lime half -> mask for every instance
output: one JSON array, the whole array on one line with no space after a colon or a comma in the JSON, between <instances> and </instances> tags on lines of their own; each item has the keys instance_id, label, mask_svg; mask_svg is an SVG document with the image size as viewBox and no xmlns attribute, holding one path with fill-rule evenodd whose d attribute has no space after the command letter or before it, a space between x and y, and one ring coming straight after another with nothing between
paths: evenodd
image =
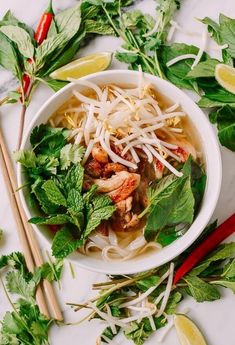
<instances>
[{"instance_id":1,"label":"lime half","mask_svg":"<svg viewBox=\"0 0 235 345\"><path fill-rule=\"evenodd\" d=\"M50 77L54 79L66 81L70 78L74 78L77 79L84 76L97 72L102 71L108 68L112 60L112 53L106 52L91 54L73 61L70 63L56 70L50 74Z\"/></svg>"},{"instance_id":2,"label":"lime half","mask_svg":"<svg viewBox=\"0 0 235 345\"><path fill-rule=\"evenodd\" d=\"M174 317L174 323L177 333L181 345L207 345L207 344L202 334L198 328L193 321L186 316L181 314L176 314Z\"/></svg>"},{"instance_id":3,"label":"lime half","mask_svg":"<svg viewBox=\"0 0 235 345\"><path fill-rule=\"evenodd\" d=\"M217 64L215 70L215 77L218 82L223 88L232 93L235 94L235 68L234 68L231 66L223 64Z\"/></svg>"}]
</instances>

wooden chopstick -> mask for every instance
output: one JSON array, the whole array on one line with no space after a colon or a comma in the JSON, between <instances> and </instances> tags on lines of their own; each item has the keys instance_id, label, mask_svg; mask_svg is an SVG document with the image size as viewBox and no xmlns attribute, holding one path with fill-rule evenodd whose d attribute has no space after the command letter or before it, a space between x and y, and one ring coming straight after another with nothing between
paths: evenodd
<instances>
[{"instance_id":1,"label":"wooden chopstick","mask_svg":"<svg viewBox=\"0 0 235 345\"><path fill-rule=\"evenodd\" d=\"M40 248L34 234L32 227L28 222L19 197L18 193L14 193L17 189L17 185L13 167L8 152L2 132L0 127L0 145L4 162L5 162L6 169L8 178L14 194L15 201L18 207L18 214L22 221L24 231L29 243L36 266L41 266L44 262ZM53 318L60 321L63 320L63 317L57 300L51 283L47 280L43 280L43 286L48 302L50 306Z\"/></svg>"},{"instance_id":2,"label":"wooden chopstick","mask_svg":"<svg viewBox=\"0 0 235 345\"><path fill-rule=\"evenodd\" d=\"M0 161L2 169L1 168L3 175L4 179L8 193L10 202L16 223L18 231L18 234L22 248L24 253L26 264L30 272L33 272L34 270L35 265L33 260L32 255L24 229L21 217L19 215L19 211L18 206L15 199L14 192L11 185L8 174L5 161L3 157L3 155L1 147L0 148ZM41 286L40 285L37 287L36 296L36 300L40 310L40 312L48 318L50 317L46 303Z\"/></svg>"}]
</instances>

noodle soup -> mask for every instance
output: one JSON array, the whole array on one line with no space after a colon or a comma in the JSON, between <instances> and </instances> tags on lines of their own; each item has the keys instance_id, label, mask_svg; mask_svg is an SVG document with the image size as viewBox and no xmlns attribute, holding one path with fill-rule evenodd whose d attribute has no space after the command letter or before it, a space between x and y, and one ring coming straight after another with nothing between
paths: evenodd
<instances>
[{"instance_id":1,"label":"noodle soup","mask_svg":"<svg viewBox=\"0 0 235 345\"><path fill-rule=\"evenodd\" d=\"M69 129L68 142L84 148L84 155L81 162L84 172L83 192L86 193L92 186L97 185L97 194L108 196L115 206L115 210L110 218L101 222L87 237L85 242L78 250L85 255L100 257L105 260L125 260L154 251L159 251L163 247L184 234L190 226L199 208L205 184L205 174L202 167L202 153L197 134L187 115L180 106L159 93L153 86L141 80L138 86L123 86L111 84L99 86L89 82L81 82L88 89L81 93L74 89L72 97L61 106L48 120L48 125L54 128L65 128ZM167 179L172 179L172 185L184 176L183 168L190 159L198 176L191 177L187 180L191 184L186 191L192 200L189 209L193 205L192 214L187 218L183 215L176 220L168 211L169 221L162 221L165 226L154 229L154 225L148 225L154 203L159 201L159 208L155 207L155 212L165 211L162 207L163 201L156 199L153 203L149 194L152 187L161 188L161 181L166 183ZM169 207L172 207L172 214L180 207L174 197L169 196ZM193 189L194 181L203 189L195 196ZM162 191L169 194L170 184Z\"/></svg>"}]
</instances>

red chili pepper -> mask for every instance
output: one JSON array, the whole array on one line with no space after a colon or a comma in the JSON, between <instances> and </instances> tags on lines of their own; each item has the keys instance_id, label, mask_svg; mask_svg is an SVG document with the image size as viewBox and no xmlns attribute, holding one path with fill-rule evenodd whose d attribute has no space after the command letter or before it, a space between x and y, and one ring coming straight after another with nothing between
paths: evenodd
<instances>
[{"instance_id":1,"label":"red chili pepper","mask_svg":"<svg viewBox=\"0 0 235 345\"><path fill-rule=\"evenodd\" d=\"M30 78L28 74L23 74L22 81L23 79L23 91L24 95L26 95L30 85Z\"/></svg>"},{"instance_id":2,"label":"red chili pepper","mask_svg":"<svg viewBox=\"0 0 235 345\"><path fill-rule=\"evenodd\" d=\"M206 238L204 242L203 242L195 248L185 260L181 266L176 270L173 282L174 285L200 261L208 254L214 249L224 240L228 237L235 232L235 214L234 214L223 223L213 232Z\"/></svg>"},{"instance_id":3,"label":"red chili pepper","mask_svg":"<svg viewBox=\"0 0 235 345\"><path fill-rule=\"evenodd\" d=\"M44 40L47 36L52 20L54 16L54 15L52 7L52 0L50 0L49 6L48 7L44 14L43 14L41 18L38 26L35 33L34 38L36 42L37 42L39 46Z\"/></svg>"}]
</instances>

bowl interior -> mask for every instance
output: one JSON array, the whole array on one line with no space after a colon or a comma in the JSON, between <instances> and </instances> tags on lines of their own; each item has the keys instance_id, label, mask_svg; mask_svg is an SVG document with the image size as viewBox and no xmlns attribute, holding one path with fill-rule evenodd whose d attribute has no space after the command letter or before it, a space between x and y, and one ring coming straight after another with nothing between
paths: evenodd
<instances>
[{"instance_id":1,"label":"bowl interior","mask_svg":"<svg viewBox=\"0 0 235 345\"><path fill-rule=\"evenodd\" d=\"M171 260L187 248L198 237L209 221L215 208L219 195L221 183L221 162L220 153L217 140L213 131L212 127L204 114L196 104L182 91L167 81L145 73L145 80L149 82L164 95L173 101L179 103L185 112L187 113L200 137L202 149L203 148L207 174L206 189L200 210L189 230L180 238L160 251L151 253L151 254L120 262L106 262L97 258L85 256L77 252L72 254L69 258L82 267L95 271L111 274L130 274L144 271L163 264ZM48 118L72 95L72 90L76 89L81 91L85 88L77 84L69 84L50 98L40 109L31 123L24 138L21 149L26 149L30 148L29 136L32 130L36 125L47 122ZM138 72L122 70L111 70L90 75L81 79L90 81L102 85L112 83L123 85L128 84L138 84ZM28 218L36 215L36 210L31 208L28 203L28 191L25 189L19 191L21 199ZM53 235L43 226L37 227L33 225L34 229L51 243ZM18 167L17 176L19 185L25 185L23 170L19 164Z\"/></svg>"}]
</instances>

